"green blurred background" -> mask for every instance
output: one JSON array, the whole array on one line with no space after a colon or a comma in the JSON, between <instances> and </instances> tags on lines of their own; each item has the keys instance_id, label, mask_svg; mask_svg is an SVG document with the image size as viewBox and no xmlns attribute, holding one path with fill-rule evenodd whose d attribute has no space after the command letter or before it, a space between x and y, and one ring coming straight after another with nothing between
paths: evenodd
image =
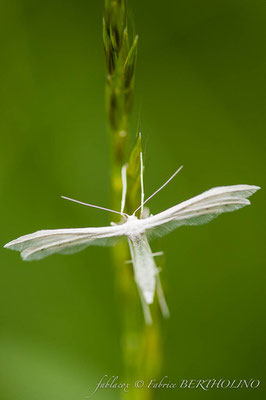
<instances>
[{"instance_id":1,"label":"green blurred background","mask_svg":"<svg viewBox=\"0 0 266 400\"><path fill-rule=\"evenodd\" d=\"M140 38L136 82L135 113L132 123L133 133L140 113L145 151L145 171L146 193L151 193L182 163L185 167L174 182L150 202L151 212L155 213L214 186L244 183L265 187L266 69L266 8L264 0L198 0L177 1L131 0L129 6ZM19 236L43 228L59 228L107 225L109 217L106 213L72 204L60 199L62 194L96 204L110 207L110 157L104 105L105 68L101 37L103 2L80 0L32 1L28 0L2 0L0 4L1 57L0 175L1 179L1 244ZM152 244L153 251L165 251L162 275L172 318L162 324L166 358L162 373L173 381L183 379L259 379L263 382L258 390L216 390L205 392L198 390L156 390L156 399L225 399L262 399L265 395L265 198L263 189L251 199L253 205L235 213L222 216L208 225L182 228ZM1 249L0 370L0 398L4 400L82 400L94 387L103 374L123 376L120 335L121 329L119 306L114 288L114 275L108 248L91 247L80 253L69 256L55 255L39 262L23 263L18 253ZM106 390L94 396L100 399L119 399L119 391Z\"/></svg>"}]
</instances>

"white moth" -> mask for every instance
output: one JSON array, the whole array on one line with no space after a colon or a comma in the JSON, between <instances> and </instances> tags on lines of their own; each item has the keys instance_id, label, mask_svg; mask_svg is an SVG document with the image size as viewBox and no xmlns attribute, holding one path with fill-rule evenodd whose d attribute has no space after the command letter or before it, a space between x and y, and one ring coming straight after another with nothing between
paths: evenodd
<instances>
[{"instance_id":1,"label":"white moth","mask_svg":"<svg viewBox=\"0 0 266 400\"><path fill-rule=\"evenodd\" d=\"M21 252L22 260L38 260L55 253L69 254L77 252L91 245L113 245L120 237L128 240L134 271L135 279L141 298L145 319L149 325L152 321L149 306L153 301L156 290L163 316L167 317L169 313L162 289L159 277L159 270L156 266L154 256L162 253L152 253L148 240L154 236L161 236L183 225L200 225L210 221L222 213L236 210L250 204L248 198L261 187L248 185L239 185L216 187L155 215L145 216L144 204L159 191L168 184L171 179L180 171L181 167L154 193L144 202L143 171L142 153L141 155L141 204L132 215L127 215L124 210L126 195L126 166L122 170L122 177L123 189L121 205L121 211L119 212L88 204L64 197L66 199L82 204L102 209L120 214L123 218L123 223L105 227L42 230L18 238L8 243L4 247ZM135 213L141 208L140 219Z\"/></svg>"}]
</instances>

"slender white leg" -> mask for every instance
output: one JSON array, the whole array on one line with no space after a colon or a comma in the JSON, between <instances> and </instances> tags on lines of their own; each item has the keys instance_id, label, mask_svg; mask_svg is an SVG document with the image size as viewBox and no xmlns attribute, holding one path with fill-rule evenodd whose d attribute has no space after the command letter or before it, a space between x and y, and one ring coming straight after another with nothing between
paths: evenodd
<instances>
[{"instance_id":1,"label":"slender white leg","mask_svg":"<svg viewBox=\"0 0 266 400\"><path fill-rule=\"evenodd\" d=\"M153 257L158 256L163 256L164 254L164 252L163 251L159 251L159 252L152 253L152 255Z\"/></svg>"},{"instance_id":2,"label":"slender white leg","mask_svg":"<svg viewBox=\"0 0 266 400\"><path fill-rule=\"evenodd\" d=\"M127 164L125 164L122 168L121 172L122 184L122 191L121 208L121 213L125 212L124 211L126 199L127 187Z\"/></svg>"},{"instance_id":3,"label":"slender white leg","mask_svg":"<svg viewBox=\"0 0 266 400\"><path fill-rule=\"evenodd\" d=\"M164 255L164 252L161 251L159 252L152 253L152 255L153 257L160 256ZM125 264L131 264L134 262L131 260L127 260L126 259ZM118 224L112 223L111 222L111 226L112 224L116 225Z\"/></svg>"},{"instance_id":4,"label":"slender white leg","mask_svg":"<svg viewBox=\"0 0 266 400\"><path fill-rule=\"evenodd\" d=\"M159 275L158 273L156 280L157 280L157 293L158 299L163 317L165 318L169 318L170 316L169 308L168 308L165 297L163 291Z\"/></svg>"}]
</instances>

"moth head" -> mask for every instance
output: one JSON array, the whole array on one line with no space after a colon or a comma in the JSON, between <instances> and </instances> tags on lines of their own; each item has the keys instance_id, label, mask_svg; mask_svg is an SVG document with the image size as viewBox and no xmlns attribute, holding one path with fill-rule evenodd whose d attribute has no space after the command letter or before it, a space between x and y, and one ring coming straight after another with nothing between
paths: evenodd
<instances>
[{"instance_id":1,"label":"moth head","mask_svg":"<svg viewBox=\"0 0 266 400\"><path fill-rule=\"evenodd\" d=\"M136 220L134 221L138 220L138 217L137 216L133 214L134 215L127 215L126 213L125 217L126 216L127 221L133 221Z\"/></svg>"}]
</instances>

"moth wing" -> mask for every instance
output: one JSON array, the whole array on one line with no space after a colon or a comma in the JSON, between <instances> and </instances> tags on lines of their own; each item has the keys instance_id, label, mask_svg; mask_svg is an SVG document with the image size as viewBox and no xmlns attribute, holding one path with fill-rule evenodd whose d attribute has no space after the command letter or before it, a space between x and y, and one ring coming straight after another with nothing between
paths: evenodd
<instances>
[{"instance_id":1,"label":"moth wing","mask_svg":"<svg viewBox=\"0 0 266 400\"><path fill-rule=\"evenodd\" d=\"M113 245L118 239L124 235L124 229L122 224L113 226L90 228L63 229L47 230L41 230L34 233L22 236L6 244L4 247L21 252L21 257L25 260L38 260L55 253L70 254L80 251L90 245L97 245L101 246L106 245Z\"/></svg>"},{"instance_id":2,"label":"moth wing","mask_svg":"<svg viewBox=\"0 0 266 400\"><path fill-rule=\"evenodd\" d=\"M245 185L235 185L231 186L216 187L204 192L203 193L155 215L142 220L143 226L147 232L147 236L162 236L175 229L183 225L200 225L208 222L225 212L231 212L250 204L249 197L258 190L261 188L257 186Z\"/></svg>"}]
</instances>

